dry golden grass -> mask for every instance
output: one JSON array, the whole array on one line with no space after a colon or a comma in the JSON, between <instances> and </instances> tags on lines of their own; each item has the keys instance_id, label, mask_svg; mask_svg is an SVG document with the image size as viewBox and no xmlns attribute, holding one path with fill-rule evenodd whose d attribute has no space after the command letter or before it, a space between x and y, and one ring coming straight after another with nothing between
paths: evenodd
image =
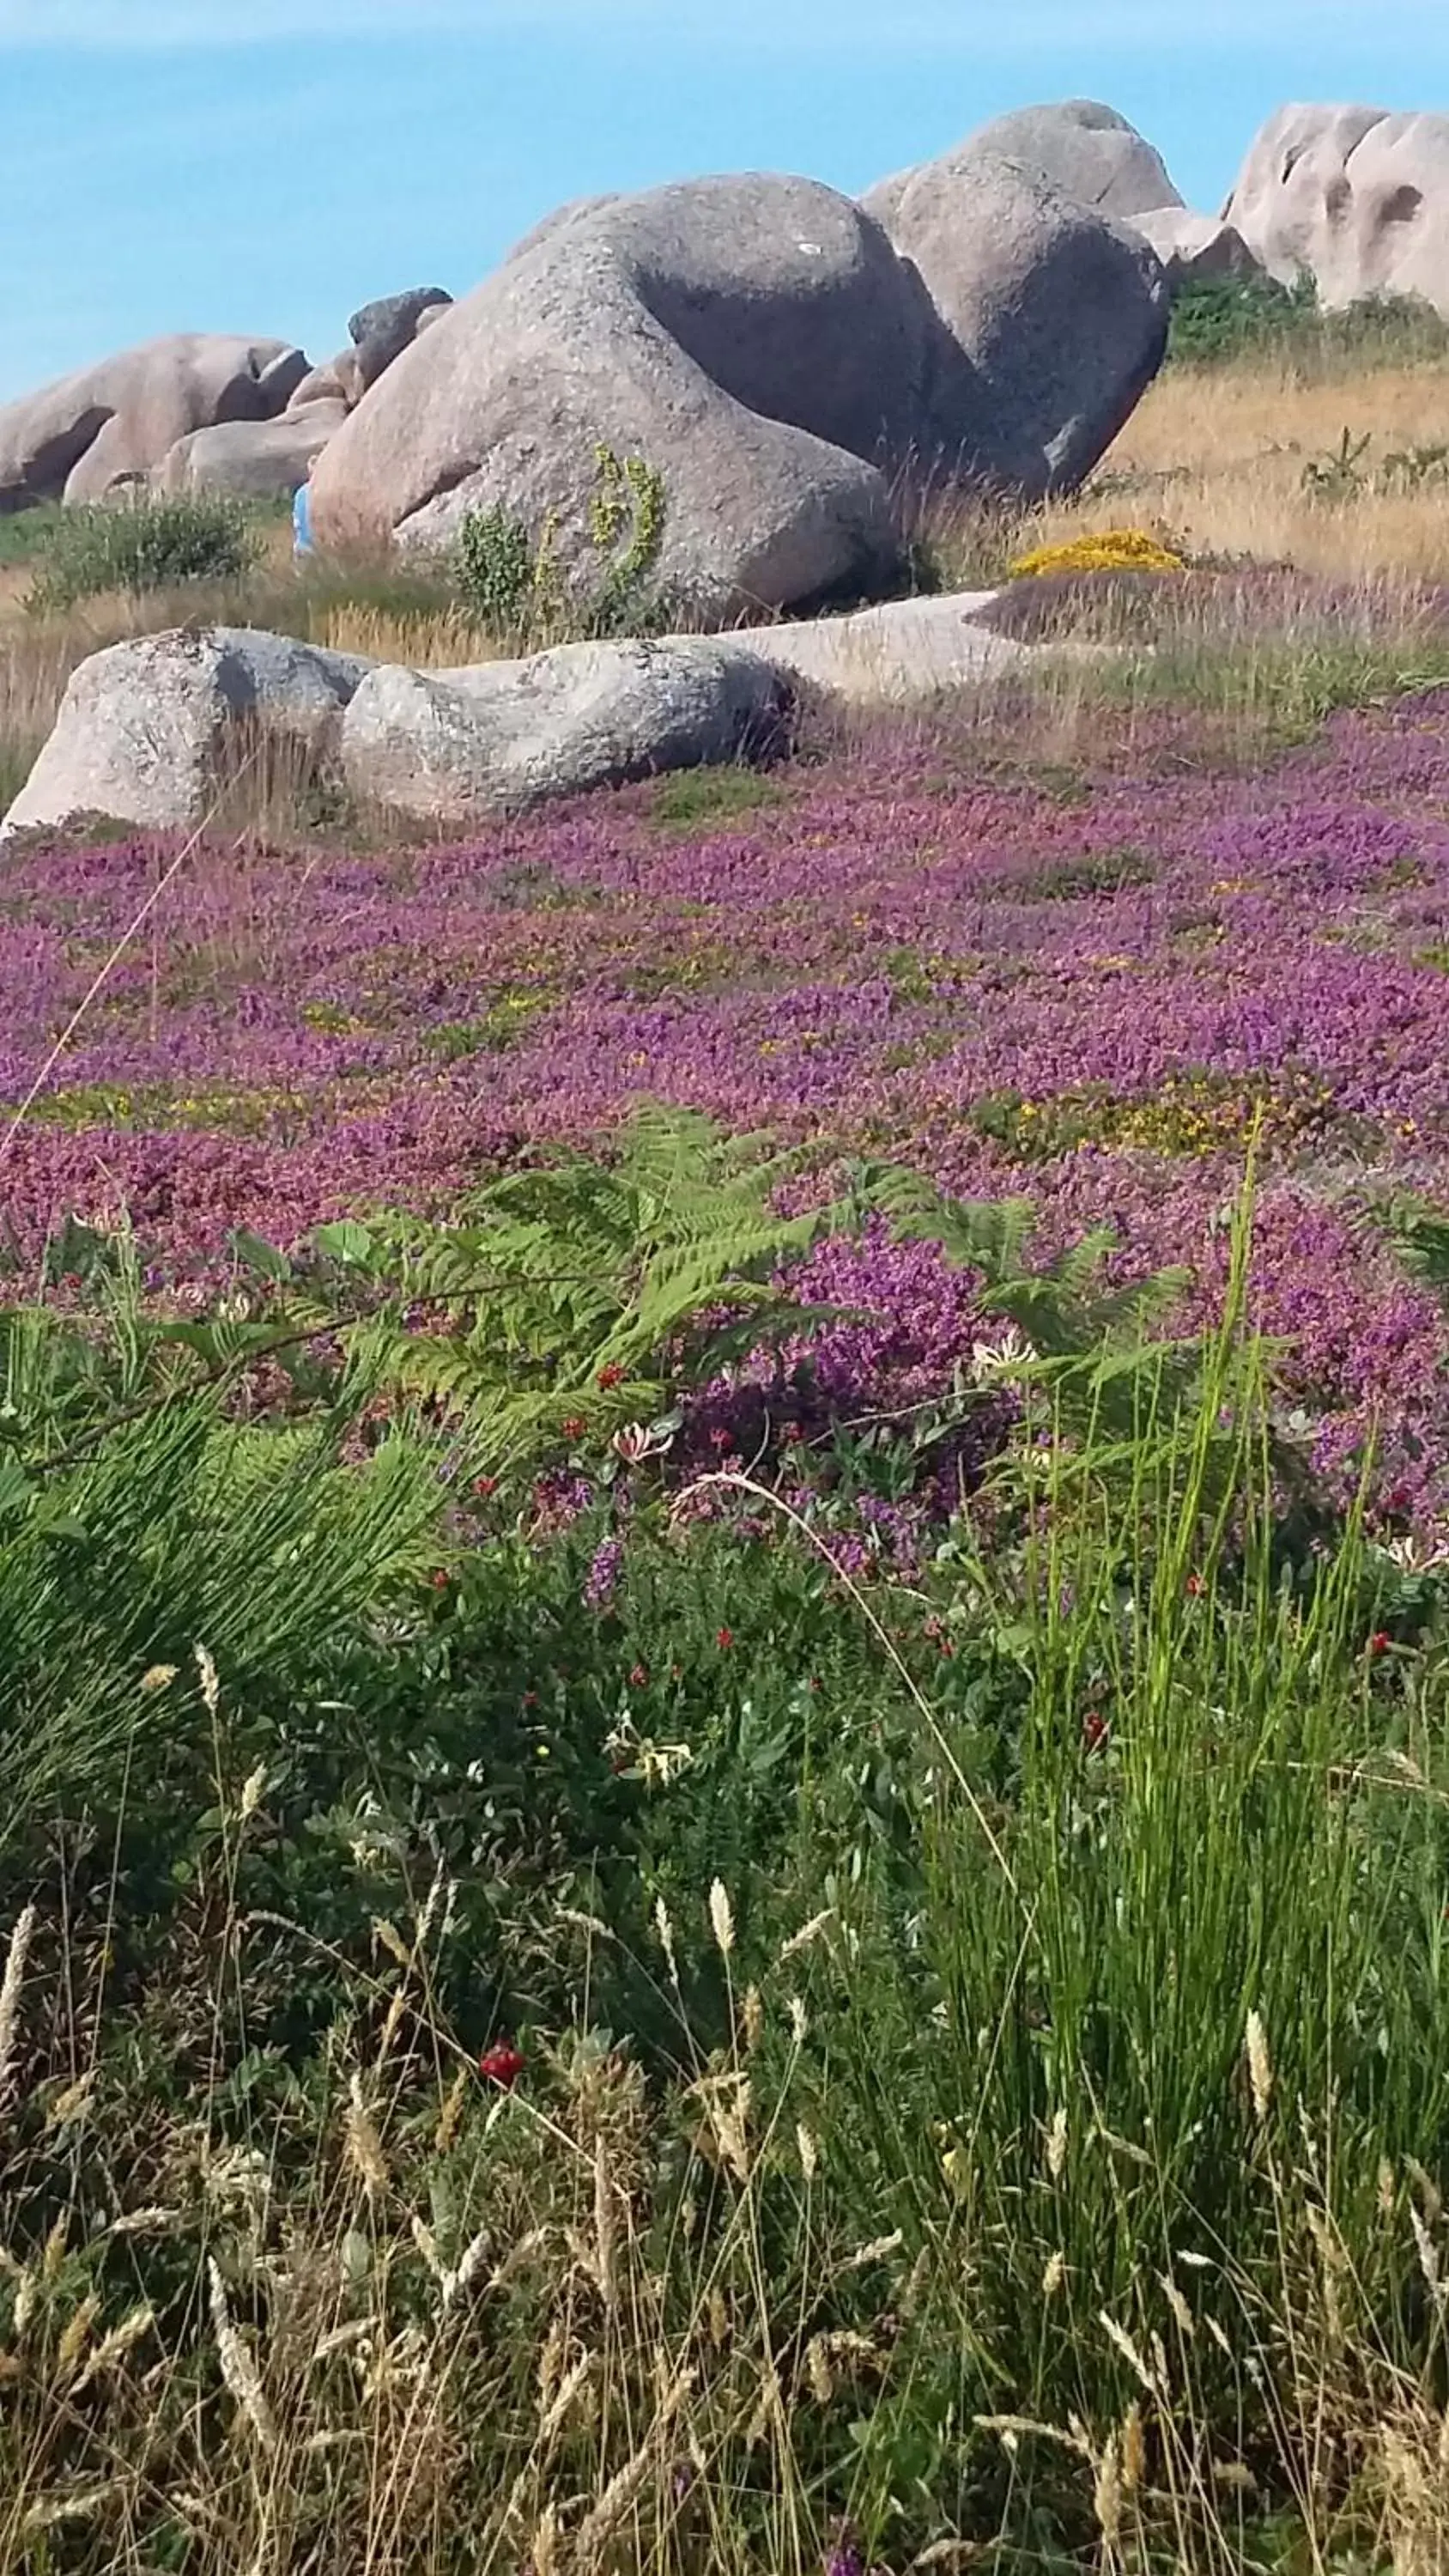
<instances>
[{"instance_id":1,"label":"dry golden grass","mask_svg":"<svg viewBox=\"0 0 1449 2576\"><path fill-rule=\"evenodd\" d=\"M461 609L395 611L365 603L344 602L318 608L309 640L327 648L418 669L448 669L498 658L502 648Z\"/></svg>"},{"instance_id":2,"label":"dry golden grass","mask_svg":"<svg viewBox=\"0 0 1449 2576\"><path fill-rule=\"evenodd\" d=\"M1204 370L1173 369L1158 380L1123 431L1083 498L1044 509L1031 523L1041 543L1110 527L1129 515L1168 528L1194 552L1249 556L1348 581L1394 572L1429 581L1449 581L1449 483L1429 484L1415 494L1362 492L1338 503L1315 499L1302 488L1305 464L1337 448L1344 429L1373 440L1363 463L1370 469L1392 451L1439 444L1449 435L1449 366L1377 370L1325 383L1296 381L1280 369L1258 364Z\"/></svg>"}]
</instances>

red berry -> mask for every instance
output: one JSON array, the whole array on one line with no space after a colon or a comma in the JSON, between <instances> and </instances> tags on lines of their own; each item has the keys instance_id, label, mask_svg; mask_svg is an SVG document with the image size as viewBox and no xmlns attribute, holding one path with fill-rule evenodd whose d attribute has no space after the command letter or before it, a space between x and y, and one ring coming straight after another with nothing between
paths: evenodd
<instances>
[{"instance_id":1,"label":"red berry","mask_svg":"<svg viewBox=\"0 0 1449 2576\"><path fill-rule=\"evenodd\" d=\"M639 1688L647 1687L650 1676L646 1666L641 1662L635 1664L632 1668L629 1675L629 1681L632 1686Z\"/></svg>"},{"instance_id":2,"label":"red berry","mask_svg":"<svg viewBox=\"0 0 1449 2576\"><path fill-rule=\"evenodd\" d=\"M1099 1711L1091 1710L1085 1714L1082 1724L1082 1736L1084 1744L1090 1753L1103 1749L1110 1736L1110 1724Z\"/></svg>"},{"instance_id":3,"label":"red berry","mask_svg":"<svg viewBox=\"0 0 1449 2576\"><path fill-rule=\"evenodd\" d=\"M511 2089L524 2070L525 2060L522 2054L511 2042L503 2041L492 2046L481 2054L479 2061L480 2077L505 2089Z\"/></svg>"},{"instance_id":4,"label":"red berry","mask_svg":"<svg viewBox=\"0 0 1449 2576\"><path fill-rule=\"evenodd\" d=\"M1389 1652L1392 1642L1388 1632L1380 1631L1375 1633L1369 1638L1368 1650L1371 1656L1378 1658Z\"/></svg>"},{"instance_id":5,"label":"red berry","mask_svg":"<svg viewBox=\"0 0 1449 2576\"><path fill-rule=\"evenodd\" d=\"M721 1626L716 1635L716 1644L721 1651L729 1651L732 1647L734 1642L733 1633L728 1626Z\"/></svg>"},{"instance_id":6,"label":"red berry","mask_svg":"<svg viewBox=\"0 0 1449 2576\"><path fill-rule=\"evenodd\" d=\"M605 1392L612 1391L624 1382L626 1372L620 1364L612 1363L607 1365L598 1372L596 1382L600 1390Z\"/></svg>"},{"instance_id":7,"label":"red berry","mask_svg":"<svg viewBox=\"0 0 1449 2576\"><path fill-rule=\"evenodd\" d=\"M446 1570L439 1568L434 1571L429 1579L433 1588L437 1590L446 1589L450 1578Z\"/></svg>"}]
</instances>

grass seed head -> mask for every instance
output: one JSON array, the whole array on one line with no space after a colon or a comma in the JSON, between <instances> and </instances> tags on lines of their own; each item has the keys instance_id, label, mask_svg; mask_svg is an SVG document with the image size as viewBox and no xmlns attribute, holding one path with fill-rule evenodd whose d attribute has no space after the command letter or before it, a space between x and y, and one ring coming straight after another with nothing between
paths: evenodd
<instances>
[{"instance_id":1,"label":"grass seed head","mask_svg":"<svg viewBox=\"0 0 1449 2576\"><path fill-rule=\"evenodd\" d=\"M722 1881L717 1878L712 1883L709 1895L709 1913L714 1939L722 1957L727 1961L732 1954L735 1942L735 1927L730 1899Z\"/></svg>"},{"instance_id":2,"label":"grass seed head","mask_svg":"<svg viewBox=\"0 0 1449 2576\"><path fill-rule=\"evenodd\" d=\"M262 2449L273 2452L277 2445L277 2429L265 2397L253 2358L231 2317L224 2279L214 2257L208 2257L209 2298L215 2338L223 2381Z\"/></svg>"},{"instance_id":3,"label":"grass seed head","mask_svg":"<svg viewBox=\"0 0 1449 2576\"><path fill-rule=\"evenodd\" d=\"M149 2304L143 2302L132 2309L97 2345L76 2383L75 2391L77 2395L95 2378L117 2366L150 2331L154 2323L154 2313Z\"/></svg>"},{"instance_id":4,"label":"grass seed head","mask_svg":"<svg viewBox=\"0 0 1449 2576\"><path fill-rule=\"evenodd\" d=\"M1265 2026L1259 2012L1255 2009L1248 2014L1246 2028L1246 2052L1254 2114L1260 2126L1267 2121L1273 2086L1273 2073Z\"/></svg>"},{"instance_id":5,"label":"grass seed head","mask_svg":"<svg viewBox=\"0 0 1449 2576\"><path fill-rule=\"evenodd\" d=\"M1098 2465L1094 2491L1094 2509L1104 2548L1108 2553L1117 2550L1121 2535L1123 2488L1116 2434L1109 2438Z\"/></svg>"},{"instance_id":6,"label":"grass seed head","mask_svg":"<svg viewBox=\"0 0 1449 2576\"><path fill-rule=\"evenodd\" d=\"M779 1953L779 1964L786 1964L813 1944L835 1919L835 1908L829 1908L813 1916L785 1941Z\"/></svg>"},{"instance_id":7,"label":"grass seed head","mask_svg":"<svg viewBox=\"0 0 1449 2576\"><path fill-rule=\"evenodd\" d=\"M1135 2495L1145 2483L1146 2464L1145 2441L1141 2407L1134 2401L1124 2418L1120 2433L1121 2482L1123 2495L1129 2498Z\"/></svg>"},{"instance_id":8,"label":"grass seed head","mask_svg":"<svg viewBox=\"0 0 1449 2576\"><path fill-rule=\"evenodd\" d=\"M35 1903L30 1903L22 1910L11 1935L3 1978L0 1982L0 2106L8 2099L17 2049L21 1996L27 1961L38 1918Z\"/></svg>"},{"instance_id":9,"label":"grass seed head","mask_svg":"<svg viewBox=\"0 0 1449 2576\"><path fill-rule=\"evenodd\" d=\"M378 2133L364 2099L361 2075L354 2069L350 2079L348 2108L346 2118L346 2138L350 2159L369 2195L387 2190L389 2176Z\"/></svg>"},{"instance_id":10,"label":"grass seed head","mask_svg":"<svg viewBox=\"0 0 1449 2576\"><path fill-rule=\"evenodd\" d=\"M95 2294L88 2294L71 2316L61 2334L56 2352L56 2373L59 2378L68 2379L78 2367L81 2355L89 2339L90 2331L101 2306L100 2298Z\"/></svg>"},{"instance_id":11,"label":"grass seed head","mask_svg":"<svg viewBox=\"0 0 1449 2576\"><path fill-rule=\"evenodd\" d=\"M486 2230L479 2230L469 2242L455 2267L443 2270L439 2276L440 2310L445 2315L474 2283L483 2267L489 2248L489 2238Z\"/></svg>"}]
</instances>

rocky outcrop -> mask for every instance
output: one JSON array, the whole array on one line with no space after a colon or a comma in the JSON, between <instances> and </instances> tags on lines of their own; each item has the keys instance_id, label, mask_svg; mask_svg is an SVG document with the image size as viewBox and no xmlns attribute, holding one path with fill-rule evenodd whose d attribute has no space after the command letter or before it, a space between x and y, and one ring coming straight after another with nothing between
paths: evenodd
<instances>
[{"instance_id":1,"label":"rocky outcrop","mask_svg":"<svg viewBox=\"0 0 1449 2576\"><path fill-rule=\"evenodd\" d=\"M817 695L844 706L873 707L925 702L1003 673L1023 658L1026 649L975 622L997 595L990 591L911 598L884 603L849 615L785 623L751 633L751 645L792 683L806 683Z\"/></svg>"},{"instance_id":2,"label":"rocky outcrop","mask_svg":"<svg viewBox=\"0 0 1449 2576\"><path fill-rule=\"evenodd\" d=\"M810 181L751 177L700 181L579 210L525 246L403 353L330 446L313 476L313 522L321 543L396 533L405 544L447 545L469 511L502 508L551 541L564 575L588 583L599 570L590 523L598 444L647 461L662 478L667 501L656 575L662 589L704 620L873 589L892 577L898 557L884 478L866 458L909 439L912 395L922 376L933 319L878 228L847 200Z\"/></svg>"},{"instance_id":3,"label":"rocky outcrop","mask_svg":"<svg viewBox=\"0 0 1449 2576\"><path fill-rule=\"evenodd\" d=\"M144 482L179 440L198 430L226 423L267 421L280 413L307 371L306 355L282 341L187 335L158 340L120 354L0 408L0 512L44 501L92 501L127 483Z\"/></svg>"},{"instance_id":4,"label":"rocky outcrop","mask_svg":"<svg viewBox=\"0 0 1449 2576\"><path fill-rule=\"evenodd\" d=\"M1449 114L1391 114L1367 106L1286 105L1259 131L1223 213L1271 275L1288 284L1305 272L1314 277L1324 306L1338 309L1367 296L1389 293L1422 297L1449 319Z\"/></svg>"},{"instance_id":5,"label":"rocky outcrop","mask_svg":"<svg viewBox=\"0 0 1449 2576\"><path fill-rule=\"evenodd\" d=\"M1063 487L1090 469L1150 378L1165 346L1167 287L1150 249L1020 164L975 151L925 166L863 209L812 181L754 176L713 179L564 208L519 245L495 274L405 351L326 450L313 475L313 525L323 545L396 534L404 544L446 547L471 511L503 510L549 541L562 574L582 586L599 574L590 513L598 446L645 461L660 476L666 504L656 576L661 592L698 620L880 595L900 569L889 481L903 467L985 477L1022 495Z\"/></svg>"},{"instance_id":6,"label":"rocky outcrop","mask_svg":"<svg viewBox=\"0 0 1449 2576\"><path fill-rule=\"evenodd\" d=\"M72 675L50 740L0 827L0 838L31 827L59 828L98 816L139 828L193 828L209 810L228 745L245 723L288 739L318 758L335 744L344 708L372 664L266 633L218 628L128 640L90 657Z\"/></svg>"},{"instance_id":7,"label":"rocky outcrop","mask_svg":"<svg viewBox=\"0 0 1449 2576\"><path fill-rule=\"evenodd\" d=\"M73 673L54 732L0 829L0 838L31 828L55 832L98 819L139 829L188 829L203 824L238 754L264 736L281 737L311 759L336 763L357 801L440 831L457 830L599 786L707 764L768 756L784 746L801 687L822 700L859 708L926 699L1006 671L1030 649L975 622L993 592L898 601L850 616L777 625L738 636L678 635L574 644L519 659L424 674L246 629L181 630L126 642L93 655Z\"/></svg>"},{"instance_id":8,"label":"rocky outcrop","mask_svg":"<svg viewBox=\"0 0 1449 2576\"><path fill-rule=\"evenodd\" d=\"M520 660L434 676L388 666L377 669L357 689L342 724L341 755L346 784L358 800L439 828L455 829L608 783L728 760L772 747L788 710L789 692L779 673L758 655L731 639L683 638L570 645Z\"/></svg>"}]
</instances>

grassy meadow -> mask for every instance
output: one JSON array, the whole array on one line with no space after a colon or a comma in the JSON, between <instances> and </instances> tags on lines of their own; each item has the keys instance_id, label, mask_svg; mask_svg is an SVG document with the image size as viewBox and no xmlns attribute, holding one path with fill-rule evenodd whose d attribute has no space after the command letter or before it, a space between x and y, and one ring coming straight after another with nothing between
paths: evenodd
<instances>
[{"instance_id":1,"label":"grassy meadow","mask_svg":"<svg viewBox=\"0 0 1449 2576\"><path fill-rule=\"evenodd\" d=\"M1187 550L1188 575L1008 584L995 614L1046 649L1022 677L910 715L807 720L789 760L602 793L436 848L346 811L327 780L254 763L197 840L28 838L0 854L0 2576L455 2576L888 2576L956 2569L1435 2576L1449 2563L1449 489L1440 466L1449 356L1419 319L1326 324L1303 313L1166 370L1083 496L1026 517L912 502L922 576L985 586L1028 546L1135 523ZM127 632L218 615L436 666L501 648L445 581L388 565L292 567L284 526L252 527L229 580L29 603L52 537L0 520L0 784L20 778L78 658Z\"/></svg>"}]
</instances>

